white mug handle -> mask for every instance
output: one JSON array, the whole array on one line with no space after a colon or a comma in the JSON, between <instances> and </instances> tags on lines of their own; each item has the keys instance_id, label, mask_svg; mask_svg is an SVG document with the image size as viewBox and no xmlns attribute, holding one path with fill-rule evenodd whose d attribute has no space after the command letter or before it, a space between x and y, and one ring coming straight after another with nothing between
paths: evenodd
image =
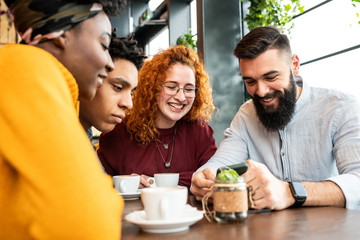
<instances>
[{"instance_id":1,"label":"white mug handle","mask_svg":"<svg viewBox=\"0 0 360 240\"><path fill-rule=\"evenodd\" d=\"M147 180L149 183L151 179L153 183L149 185L151 186L149 187L156 187L156 185L155 178L151 177L147 178Z\"/></svg>"},{"instance_id":2,"label":"white mug handle","mask_svg":"<svg viewBox=\"0 0 360 240\"><path fill-rule=\"evenodd\" d=\"M161 199L160 202L160 218L163 219L167 219L168 217L168 203L167 199Z\"/></svg>"},{"instance_id":3,"label":"white mug handle","mask_svg":"<svg viewBox=\"0 0 360 240\"><path fill-rule=\"evenodd\" d=\"M119 184L120 191L121 193L125 193L126 191L126 182L125 181L121 181Z\"/></svg>"}]
</instances>

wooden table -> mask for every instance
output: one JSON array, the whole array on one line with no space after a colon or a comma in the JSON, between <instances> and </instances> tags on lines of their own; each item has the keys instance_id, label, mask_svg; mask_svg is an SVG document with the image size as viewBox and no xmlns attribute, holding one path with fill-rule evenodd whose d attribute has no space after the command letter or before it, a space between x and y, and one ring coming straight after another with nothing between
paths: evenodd
<instances>
[{"instance_id":1,"label":"wooden table","mask_svg":"<svg viewBox=\"0 0 360 240\"><path fill-rule=\"evenodd\" d=\"M153 234L142 232L140 228L124 220L124 217L131 212L144 209L140 200L135 200L131 201L125 201L125 208L123 213L122 228L122 240L137 239L160 240L175 240L179 239L192 240L230 240L234 239L239 240L280 240L284 239L327 240L335 239L344 240L353 240L360 239L360 211L331 207L304 207L296 209L288 209L280 211L273 211L257 213L249 212L248 217L244 222L235 224L220 224L208 222L205 217L201 220L190 227L189 231L167 234ZM202 210L201 203L196 201L194 196L190 194L188 203Z\"/></svg>"}]
</instances>

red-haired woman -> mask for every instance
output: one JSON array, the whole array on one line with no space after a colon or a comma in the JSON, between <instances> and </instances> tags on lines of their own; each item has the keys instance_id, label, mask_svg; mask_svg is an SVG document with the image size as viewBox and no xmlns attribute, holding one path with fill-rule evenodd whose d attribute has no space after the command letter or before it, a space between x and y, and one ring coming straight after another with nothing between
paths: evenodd
<instances>
[{"instance_id":1,"label":"red-haired woman","mask_svg":"<svg viewBox=\"0 0 360 240\"><path fill-rule=\"evenodd\" d=\"M156 54L151 60L146 62L139 73L138 85L133 98L133 107L129 112L123 123L118 124L113 131L101 135L98 155L107 173L111 175L128 174L141 174L141 187L149 187L148 178L156 173L169 172L175 172L180 173L179 185L190 187L192 173L206 162L215 152L217 148L212 129L207 123L215 109L213 103L211 86L203 65L194 51L182 46L175 46Z\"/></svg>"}]
</instances>

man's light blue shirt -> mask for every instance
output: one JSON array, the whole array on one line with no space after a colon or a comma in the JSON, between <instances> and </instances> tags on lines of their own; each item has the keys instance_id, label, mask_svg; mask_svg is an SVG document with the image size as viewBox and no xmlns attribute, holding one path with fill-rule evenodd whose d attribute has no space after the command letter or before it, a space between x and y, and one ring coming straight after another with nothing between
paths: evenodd
<instances>
[{"instance_id":1,"label":"man's light blue shirt","mask_svg":"<svg viewBox=\"0 0 360 240\"><path fill-rule=\"evenodd\" d=\"M225 138L212 158L197 171L210 167L216 169L221 166L234 164L251 159L266 165L273 174L278 178L285 181L319 181L330 180L337 184L342 190L346 199L346 208L353 209L360 209L360 105L356 98L335 90L311 87L304 83L301 95L296 103L295 113L292 119L285 128L278 131L269 131L265 129L258 117L252 100L247 101L240 108L229 128L224 131Z\"/></svg>"}]
</instances>

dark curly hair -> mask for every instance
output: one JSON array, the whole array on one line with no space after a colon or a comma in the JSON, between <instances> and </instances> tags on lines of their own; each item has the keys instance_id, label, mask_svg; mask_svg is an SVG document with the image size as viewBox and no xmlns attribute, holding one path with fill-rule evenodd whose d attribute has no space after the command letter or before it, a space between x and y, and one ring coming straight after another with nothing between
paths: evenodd
<instances>
[{"instance_id":1,"label":"dark curly hair","mask_svg":"<svg viewBox=\"0 0 360 240\"><path fill-rule=\"evenodd\" d=\"M133 40L133 34L128 37L117 37L115 33L116 29L113 30L111 42L109 48L109 52L111 57L113 61L120 59L124 59L129 61L131 62L136 66L137 70L141 69L144 63L144 60L147 58L142 48L137 47L137 42L134 38Z\"/></svg>"}]
</instances>

